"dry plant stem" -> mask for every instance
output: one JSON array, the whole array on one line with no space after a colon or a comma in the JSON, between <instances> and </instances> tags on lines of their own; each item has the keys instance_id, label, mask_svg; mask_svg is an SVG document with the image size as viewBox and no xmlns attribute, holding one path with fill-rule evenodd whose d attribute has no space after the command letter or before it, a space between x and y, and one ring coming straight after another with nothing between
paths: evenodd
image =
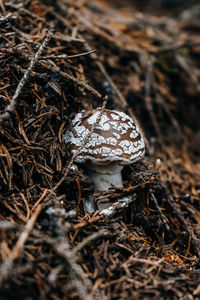
<instances>
[{"instance_id":1,"label":"dry plant stem","mask_svg":"<svg viewBox=\"0 0 200 300\"><path fill-rule=\"evenodd\" d=\"M195 46L199 46L200 44L200 42L193 42L189 41L185 42L179 41L178 42L171 45L168 45L162 46L155 51L150 51L152 50L148 51L153 54L158 53L162 53L174 51L182 48L190 48Z\"/></svg>"},{"instance_id":2,"label":"dry plant stem","mask_svg":"<svg viewBox=\"0 0 200 300\"><path fill-rule=\"evenodd\" d=\"M12 273L11 271L13 266L14 260L18 258L20 255L23 249L25 244L28 239L31 232L42 209L42 207L43 206L39 205L32 216L28 221L24 229L16 243L5 261L1 266L0 269L0 285L2 284L3 280L4 280Z\"/></svg>"},{"instance_id":3,"label":"dry plant stem","mask_svg":"<svg viewBox=\"0 0 200 300\"><path fill-rule=\"evenodd\" d=\"M78 85L84 88L89 91L96 97L100 99L101 98L102 98L101 94L89 85L81 81L65 72L61 71L60 68L59 68L54 65L50 65L44 62L40 62L41 66L42 66L52 71L52 72L56 72L60 73L60 75L64 78L68 80L70 80L74 82Z\"/></svg>"},{"instance_id":4,"label":"dry plant stem","mask_svg":"<svg viewBox=\"0 0 200 300\"><path fill-rule=\"evenodd\" d=\"M83 56L89 55L97 51L94 49L92 50L78 54L73 55L69 55L68 58L71 58L69 59L74 58L75 58Z\"/></svg>"},{"instance_id":5,"label":"dry plant stem","mask_svg":"<svg viewBox=\"0 0 200 300\"><path fill-rule=\"evenodd\" d=\"M108 235L108 231L107 231L104 229L103 229L96 232L91 235L90 235L87 237L75 247L72 251L73 254L75 254L92 241L99 238L99 237Z\"/></svg>"},{"instance_id":6,"label":"dry plant stem","mask_svg":"<svg viewBox=\"0 0 200 300\"><path fill-rule=\"evenodd\" d=\"M0 123L2 123L4 121L9 119L11 115L15 110L16 109L17 101L18 98L21 93L24 86L28 80L33 69L35 65L42 53L44 49L53 35L54 33L54 29L52 28L47 32L46 36L43 41L35 55L32 59L28 68L24 75L20 81L14 94L11 100L11 101L6 108L4 113L0 116Z\"/></svg>"},{"instance_id":7,"label":"dry plant stem","mask_svg":"<svg viewBox=\"0 0 200 300\"><path fill-rule=\"evenodd\" d=\"M165 217L162 212L159 205L158 204L157 200L153 192L150 192L150 194L157 210L159 212L161 220L163 224L163 227L164 225L166 231L170 231L170 229L166 221Z\"/></svg>"},{"instance_id":8,"label":"dry plant stem","mask_svg":"<svg viewBox=\"0 0 200 300\"><path fill-rule=\"evenodd\" d=\"M147 264L154 266L159 266L161 262L164 262L164 258L162 258L158 260L154 261L146 259L135 257L131 255L125 264L127 264L127 265L131 263L132 262L137 262Z\"/></svg>"},{"instance_id":9,"label":"dry plant stem","mask_svg":"<svg viewBox=\"0 0 200 300\"><path fill-rule=\"evenodd\" d=\"M41 16L41 18L38 16L39 15L32 12L27 9L26 9L22 6L24 6L24 1L22 2L21 3L21 7L19 9L19 14L31 17L33 20L43 23L43 25L47 25L46 24L43 18Z\"/></svg>"},{"instance_id":10,"label":"dry plant stem","mask_svg":"<svg viewBox=\"0 0 200 300\"><path fill-rule=\"evenodd\" d=\"M3 23L10 21L11 18L14 18L10 12L9 14L5 16L1 16L0 19L0 24Z\"/></svg>"},{"instance_id":11,"label":"dry plant stem","mask_svg":"<svg viewBox=\"0 0 200 300\"><path fill-rule=\"evenodd\" d=\"M60 55L44 56L40 57L41 60L46 59L70 59L79 57L88 55L93 53L97 50L93 50L85 52L79 54L71 55L64 55L66 54Z\"/></svg>"},{"instance_id":12,"label":"dry plant stem","mask_svg":"<svg viewBox=\"0 0 200 300\"><path fill-rule=\"evenodd\" d=\"M24 41L29 44L36 45L36 46L40 44L39 43L32 40L28 34L26 34L23 32L19 30L15 27L13 26L12 28L14 33L19 37L22 42L24 42ZM47 49L49 48L47 47L46 47ZM32 57L31 58L32 60Z\"/></svg>"}]
</instances>

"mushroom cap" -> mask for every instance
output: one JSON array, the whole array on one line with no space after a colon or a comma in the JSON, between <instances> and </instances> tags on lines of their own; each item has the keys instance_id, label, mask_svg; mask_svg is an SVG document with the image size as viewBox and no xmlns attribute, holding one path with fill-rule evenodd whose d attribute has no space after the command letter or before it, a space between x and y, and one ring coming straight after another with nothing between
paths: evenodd
<instances>
[{"instance_id":1,"label":"mushroom cap","mask_svg":"<svg viewBox=\"0 0 200 300\"><path fill-rule=\"evenodd\" d=\"M89 164L101 166L116 163L120 165L125 165L130 164L139 160L144 156L145 150L144 138L141 131L131 118L123 112L105 109L99 121L85 146L81 150L79 155L75 158L75 162L83 164ZM70 145L71 152L75 153L87 137L101 112L100 107L92 111L86 111L84 110L74 116L76 117L72 121L72 125L70 129L66 131L64 137L66 144Z\"/></svg>"}]
</instances>

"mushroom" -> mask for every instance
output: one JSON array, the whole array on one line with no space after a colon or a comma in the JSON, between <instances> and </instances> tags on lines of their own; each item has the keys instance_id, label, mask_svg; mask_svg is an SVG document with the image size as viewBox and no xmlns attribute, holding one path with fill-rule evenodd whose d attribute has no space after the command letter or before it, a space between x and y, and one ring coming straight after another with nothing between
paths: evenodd
<instances>
[{"instance_id":1,"label":"mushroom","mask_svg":"<svg viewBox=\"0 0 200 300\"><path fill-rule=\"evenodd\" d=\"M131 118L123 112L105 109L99 121L85 146L81 150L78 156L75 158L75 162L82 165L85 169L88 175L93 178L95 186L98 191L105 191L112 187L123 187L121 171L125 165L131 164L139 160L144 156L145 150L144 138L141 131ZM84 110L74 116L76 117L72 121L72 125L70 129L66 131L64 138L66 143L70 146L71 152L74 154L79 148L87 137L101 112L99 107L92 111L86 111ZM86 209L91 211L93 206L90 199Z\"/></svg>"}]
</instances>

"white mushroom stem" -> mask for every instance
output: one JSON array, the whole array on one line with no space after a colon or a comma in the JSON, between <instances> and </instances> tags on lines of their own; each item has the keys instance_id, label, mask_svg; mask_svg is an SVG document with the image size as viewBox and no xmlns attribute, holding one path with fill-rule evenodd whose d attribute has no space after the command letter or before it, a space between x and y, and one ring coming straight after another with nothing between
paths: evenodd
<instances>
[{"instance_id":1,"label":"white mushroom stem","mask_svg":"<svg viewBox=\"0 0 200 300\"><path fill-rule=\"evenodd\" d=\"M117 164L111 164L113 165L103 166L89 166L89 169L87 169L87 172L89 176L93 179L95 186L98 191L104 191L110 189L108 188L117 187L123 187L123 185L121 171L123 168L124 167Z\"/></svg>"},{"instance_id":2,"label":"white mushroom stem","mask_svg":"<svg viewBox=\"0 0 200 300\"><path fill-rule=\"evenodd\" d=\"M121 172L121 171L117 173L113 174L101 174L94 171L89 170L88 172L87 172L89 176L93 179L95 186L98 191L103 191L107 190L113 186L116 187L123 187Z\"/></svg>"},{"instance_id":3,"label":"white mushroom stem","mask_svg":"<svg viewBox=\"0 0 200 300\"><path fill-rule=\"evenodd\" d=\"M110 189L108 188L117 187L123 187L123 185L121 171L124 167L117 164L110 164L106 166L95 166L93 165L87 166L87 173L93 180L97 191L104 191ZM86 210L91 214L94 210L94 206L92 197L86 199L85 204ZM105 208L111 205L111 204L107 198L101 200L98 204L98 208L100 209Z\"/></svg>"},{"instance_id":4,"label":"white mushroom stem","mask_svg":"<svg viewBox=\"0 0 200 300\"><path fill-rule=\"evenodd\" d=\"M85 208L87 212L92 213L94 212L95 208L94 207L94 203L93 198L94 197L90 196L89 197L85 199Z\"/></svg>"}]
</instances>

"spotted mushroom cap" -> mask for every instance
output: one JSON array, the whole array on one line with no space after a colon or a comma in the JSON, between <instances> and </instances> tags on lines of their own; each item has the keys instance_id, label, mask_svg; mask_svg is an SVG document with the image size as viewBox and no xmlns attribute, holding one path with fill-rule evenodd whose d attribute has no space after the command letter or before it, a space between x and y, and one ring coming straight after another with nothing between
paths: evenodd
<instances>
[{"instance_id":1,"label":"spotted mushroom cap","mask_svg":"<svg viewBox=\"0 0 200 300\"><path fill-rule=\"evenodd\" d=\"M105 165L116 162L122 165L130 164L139 160L144 156L145 150L145 146L142 133L138 127L129 116L122 112L111 110L104 110L104 111L99 122L96 126L88 141L81 151L79 155L75 158L75 162L85 164L86 162L98 165ZM100 109L98 108L92 111L86 111L84 110L77 114L72 121L71 129L66 132L64 137L66 144L70 145L72 153L75 153L87 137L96 121L100 113Z\"/></svg>"}]
</instances>

